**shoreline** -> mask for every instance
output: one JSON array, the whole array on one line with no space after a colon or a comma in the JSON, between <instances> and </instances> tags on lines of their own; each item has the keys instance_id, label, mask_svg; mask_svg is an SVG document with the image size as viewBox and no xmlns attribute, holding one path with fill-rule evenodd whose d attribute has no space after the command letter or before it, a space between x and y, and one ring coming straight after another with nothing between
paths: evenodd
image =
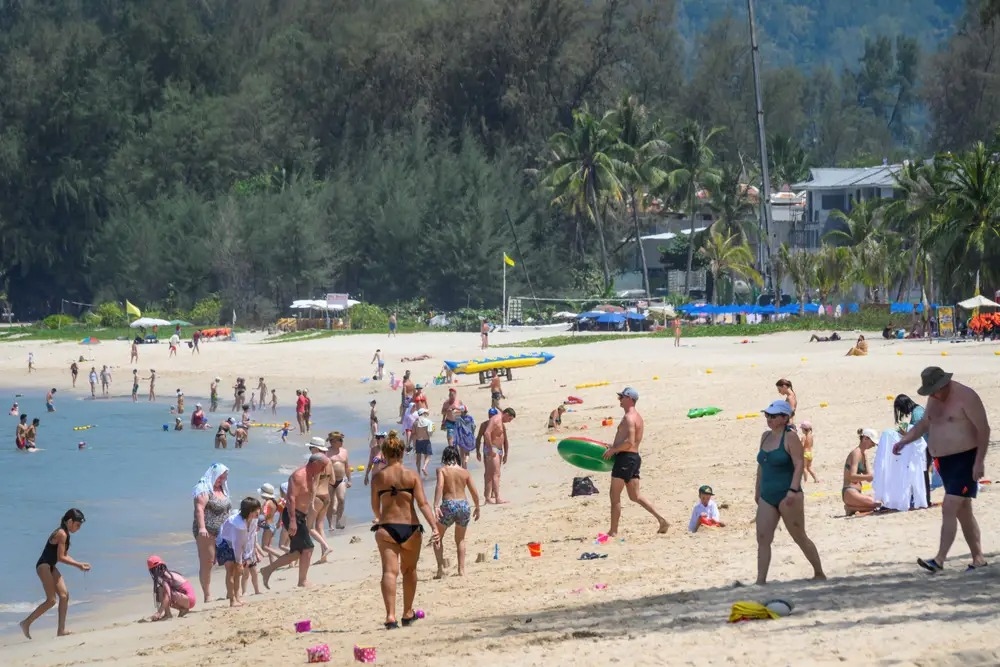
<instances>
[{"instance_id":1,"label":"shoreline","mask_svg":"<svg viewBox=\"0 0 1000 667\"><path fill-rule=\"evenodd\" d=\"M54 640L41 625L35 642L0 640L0 657L20 665L150 665L172 667L223 660L236 665L301 663L306 646L327 642L336 662L349 662L353 645L376 645L380 663L425 665L566 664L571 662L604 665L627 654L635 665L660 665L667 654L678 664L786 663L790 654L801 655L803 664L843 663L937 664L957 652L988 665L997 655L988 638L1000 623L989 611L997 575L990 571L961 575L968 553L963 540L956 540L944 575L927 579L913 561L935 547L941 519L938 509L845 519L839 493L843 462L860 426L887 427L892 421L890 394L915 394L923 366L940 365L979 391L995 423L1000 392L995 382L996 344L908 345L873 338L869 357L843 357L853 341L809 345L801 332L753 337L748 345L729 338L697 338L673 349L671 340L633 339L559 348L552 363L520 371L503 389L519 417L509 426L512 450L501 490L511 504L484 507L481 520L469 526L467 576L434 580L434 554L425 546L418 567L417 607L428 612L415 636L384 633L377 551L362 525L344 535L361 536L360 543L334 543L333 568L310 569L313 590L296 590L292 572L275 574L273 592L249 599L246 608L231 610L221 602L198 606L188 619L137 625L133 615L106 610L81 637ZM385 427L395 422L396 394L360 381L375 346L383 348L390 369L404 369L391 359L425 353L436 358L411 364L417 379L435 374L443 359L483 357L467 334L410 334L387 341L384 336L355 336L276 346L235 346L201 375L179 364L178 378L232 377L249 355L274 386L307 386L316 403L363 406L375 396ZM815 466L821 482L807 482L806 523L831 581L808 581L809 566L783 529L776 537L768 587L748 586L755 574L753 487L756 451L763 425L756 412L776 397L772 386L778 377L793 378L802 417L813 422L817 440ZM624 498L620 540L595 545L595 537L608 529L608 474L583 472L562 462L549 439L587 431L587 437L609 441L615 429L599 425L605 417L621 419L614 393L627 384L637 389L647 429L642 447L642 492L672 524L667 535L655 535L655 521ZM733 601L784 598L797 604L791 617L730 626L725 622ZM701 484L713 485L727 528L686 533L686 523ZM996 553L999 500L985 490L974 505L987 553ZM554 437L544 429L547 413L570 394L584 398ZM489 393L465 375L458 392L478 418L489 405ZM591 475L599 495L570 498L573 477ZM713 417L687 419L689 408L711 405L723 410ZM315 636L295 635L293 622L311 618ZM149 592L137 590L133 600L151 614ZM92 621L71 610L69 625L79 630ZM873 627L870 641L856 642L858 623ZM531 559L525 544L542 542L542 557ZM606 553L607 559L579 561L580 552ZM445 539L445 556L455 560L452 531ZM444 397L442 387L431 387L431 408ZM995 477L999 463L989 456L986 475ZM472 475L480 492L483 482L477 468Z\"/></svg>"}]
</instances>

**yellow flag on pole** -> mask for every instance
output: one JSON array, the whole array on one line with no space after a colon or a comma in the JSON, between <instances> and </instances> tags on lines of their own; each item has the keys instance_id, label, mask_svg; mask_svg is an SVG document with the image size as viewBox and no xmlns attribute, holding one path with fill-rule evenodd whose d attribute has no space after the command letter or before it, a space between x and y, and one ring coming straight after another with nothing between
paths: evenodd
<instances>
[{"instance_id":1,"label":"yellow flag on pole","mask_svg":"<svg viewBox=\"0 0 1000 667\"><path fill-rule=\"evenodd\" d=\"M514 267L515 265L515 261L505 253L504 252L503 257L504 261L507 266Z\"/></svg>"},{"instance_id":2,"label":"yellow flag on pole","mask_svg":"<svg viewBox=\"0 0 1000 667\"><path fill-rule=\"evenodd\" d=\"M133 315L136 317L141 317L141 311L133 304L127 300L125 302L125 309L128 315Z\"/></svg>"}]
</instances>

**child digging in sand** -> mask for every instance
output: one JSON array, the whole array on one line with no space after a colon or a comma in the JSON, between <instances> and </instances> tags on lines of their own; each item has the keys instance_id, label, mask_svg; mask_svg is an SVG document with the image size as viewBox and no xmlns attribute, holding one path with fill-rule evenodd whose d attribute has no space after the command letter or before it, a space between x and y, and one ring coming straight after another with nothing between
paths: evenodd
<instances>
[{"instance_id":1,"label":"child digging in sand","mask_svg":"<svg viewBox=\"0 0 1000 667\"><path fill-rule=\"evenodd\" d=\"M196 600L193 586L179 573L171 571L159 556L153 555L147 559L147 567L153 582L153 592L154 600L158 607L157 612L148 620L156 621L172 618L171 609L178 609L178 617L183 617L195 606Z\"/></svg>"},{"instance_id":2,"label":"child digging in sand","mask_svg":"<svg viewBox=\"0 0 1000 667\"><path fill-rule=\"evenodd\" d=\"M442 538L448 527L455 523L455 535L458 563L458 575L463 576L465 572L465 558L466 554L465 535L470 519L478 521L480 514L479 496L468 470L461 466L461 456L457 447L449 444L442 453L442 467L437 468L437 479L434 504L439 526L438 532ZM440 539L433 544L438 568L435 578L442 578L444 574L443 540ZM465 496L467 488L475 506L470 512L469 503Z\"/></svg>"},{"instance_id":3,"label":"child digging in sand","mask_svg":"<svg viewBox=\"0 0 1000 667\"><path fill-rule=\"evenodd\" d=\"M241 591L241 582L244 556L250 536L251 524L255 522L260 512L260 503L256 498L249 497L242 499L239 512L229 517L223 524L218 534L216 545L216 563L225 567L227 595L231 607L242 606Z\"/></svg>"},{"instance_id":4,"label":"child digging in sand","mask_svg":"<svg viewBox=\"0 0 1000 667\"><path fill-rule=\"evenodd\" d=\"M714 492L711 486L703 485L698 489L699 497L699 502L694 506L689 523L689 532L697 532L701 526L718 527L725 527L725 525L720 519L720 515L714 499Z\"/></svg>"}]
</instances>

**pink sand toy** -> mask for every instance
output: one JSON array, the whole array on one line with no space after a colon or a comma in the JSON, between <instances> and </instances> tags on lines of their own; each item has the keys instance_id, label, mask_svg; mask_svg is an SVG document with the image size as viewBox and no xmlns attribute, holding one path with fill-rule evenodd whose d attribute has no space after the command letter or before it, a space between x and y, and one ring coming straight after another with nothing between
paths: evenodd
<instances>
[{"instance_id":1,"label":"pink sand toy","mask_svg":"<svg viewBox=\"0 0 1000 667\"><path fill-rule=\"evenodd\" d=\"M368 663L376 663L376 647L372 646L367 646L365 647L354 645L354 657L357 662Z\"/></svg>"},{"instance_id":2,"label":"pink sand toy","mask_svg":"<svg viewBox=\"0 0 1000 667\"><path fill-rule=\"evenodd\" d=\"M311 631L311 620L307 619L299 621L294 624L295 630L298 633L305 633Z\"/></svg>"},{"instance_id":3,"label":"pink sand toy","mask_svg":"<svg viewBox=\"0 0 1000 667\"><path fill-rule=\"evenodd\" d=\"M425 614L424 610L420 609L416 609L414 612L416 618L421 619L425 618Z\"/></svg>"},{"instance_id":4,"label":"pink sand toy","mask_svg":"<svg viewBox=\"0 0 1000 667\"><path fill-rule=\"evenodd\" d=\"M329 662L331 656L329 646L325 644L321 644L306 649L308 662L310 663Z\"/></svg>"}]
</instances>

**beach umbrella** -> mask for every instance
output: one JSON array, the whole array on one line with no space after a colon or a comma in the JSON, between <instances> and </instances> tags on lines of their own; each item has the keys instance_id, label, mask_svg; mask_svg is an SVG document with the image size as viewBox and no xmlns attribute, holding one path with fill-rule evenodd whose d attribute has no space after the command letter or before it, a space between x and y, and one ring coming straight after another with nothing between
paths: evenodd
<instances>
[{"instance_id":1,"label":"beach umbrella","mask_svg":"<svg viewBox=\"0 0 1000 667\"><path fill-rule=\"evenodd\" d=\"M1000 305L983 296L981 294L960 302L957 304L964 309L971 310L978 308L989 307L998 308Z\"/></svg>"},{"instance_id":2,"label":"beach umbrella","mask_svg":"<svg viewBox=\"0 0 1000 667\"><path fill-rule=\"evenodd\" d=\"M193 326L192 323L182 320L176 319L178 320L171 320L168 324L176 326L178 325L184 327L188 327Z\"/></svg>"},{"instance_id":3,"label":"beach umbrella","mask_svg":"<svg viewBox=\"0 0 1000 667\"><path fill-rule=\"evenodd\" d=\"M84 337L80 342L81 345L94 345L102 343L98 338L94 337Z\"/></svg>"},{"instance_id":4,"label":"beach umbrella","mask_svg":"<svg viewBox=\"0 0 1000 667\"><path fill-rule=\"evenodd\" d=\"M160 326L171 326L171 322L163 319L147 317L143 317L137 319L130 323L129 327L134 328Z\"/></svg>"},{"instance_id":5,"label":"beach umbrella","mask_svg":"<svg viewBox=\"0 0 1000 667\"><path fill-rule=\"evenodd\" d=\"M604 304L593 307L593 311L598 311L610 313L622 313L626 311L624 307L608 304Z\"/></svg>"},{"instance_id":6,"label":"beach umbrella","mask_svg":"<svg viewBox=\"0 0 1000 667\"><path fill-rule=\"evenodd\" d=\"M565 311L561 311L553 314L553 318L558 319L572 319L577 317L576 313Z\"/></svg>"}]
</instances>

